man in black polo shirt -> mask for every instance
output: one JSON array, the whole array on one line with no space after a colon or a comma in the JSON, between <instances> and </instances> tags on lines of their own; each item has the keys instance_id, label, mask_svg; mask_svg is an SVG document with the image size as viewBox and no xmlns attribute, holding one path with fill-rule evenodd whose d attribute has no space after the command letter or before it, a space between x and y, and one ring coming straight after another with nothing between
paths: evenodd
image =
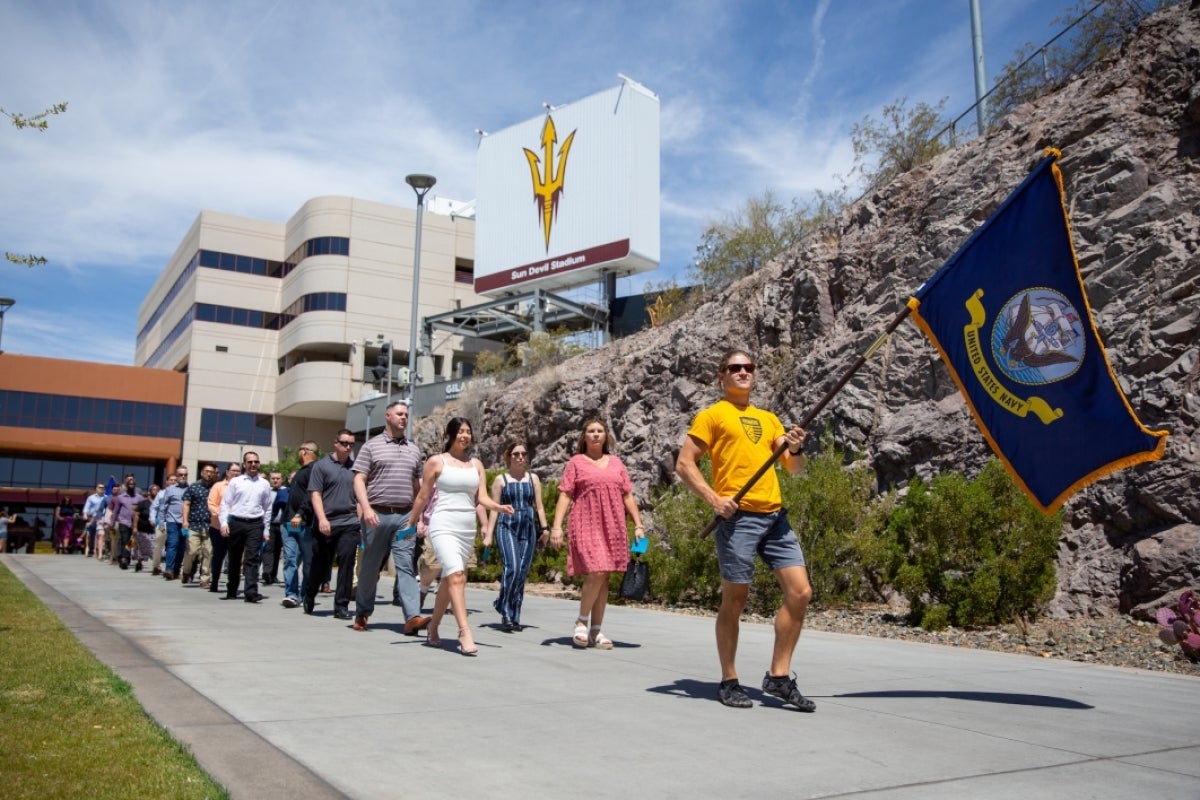
<instances>
[{"instance_id":1,"label":"man in black polo shirt","mask_svg":"<svg viewBox=\"0 0 1200 800\"><path fill-rule=\"evenodd\" d=\"M362 514L365 545L356 599L354 630L367 631L368 619L374 610L380 565L390 548L397 573L401 603L406 620L404 633L413 634L428 626L428 618L420 615L419 590L413 562L415 536L396 537L397 532L409 529L413 498L419 490L422 471L422 460L419 449L405 437L409 413L407 404L398 401L389 405L385 413L385 430L364 444L353 464L355 496ZM342 569L353 569L349 564Z\"/></svg>"},{"instance_id":2,"label":"man in black polo shirt","mask_svg":"<svg viewBox=\"0 0 1200 800\"><path fill-rule=\"evenodd\" d=\"M315 463L308 483L314 520L313 541L313 564L305 587L304 610L306 614L312 614L321 579L330 568L335 554L338 558L339 566L334 602L334 616L338 619L353 619L349 609L353 584L353 566L361 529L354 492L353 460L350 456L355 440L352 431L343 428L335 437L333 451Z\"/></svg>"}]
</instances>

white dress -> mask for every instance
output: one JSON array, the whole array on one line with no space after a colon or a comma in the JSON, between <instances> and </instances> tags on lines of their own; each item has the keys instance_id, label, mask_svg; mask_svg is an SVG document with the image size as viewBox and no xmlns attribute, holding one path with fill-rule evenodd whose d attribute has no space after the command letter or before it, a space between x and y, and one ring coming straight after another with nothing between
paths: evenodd
<instances>
[{"instance_id":1,"label":"white dress","mask_svg":"<svg viewBox=\"0 0 1200 800\"><path fill-rule=\"evenodd\" d=\"M437 500L428 525L428 538L441 565L443 578L465 569L474 550L477 527L476 502L479 483L478 473L474 464L463 466L449 464L443 454L443 467L436 481L438 491Z\"/></svg>"}]
</instances>

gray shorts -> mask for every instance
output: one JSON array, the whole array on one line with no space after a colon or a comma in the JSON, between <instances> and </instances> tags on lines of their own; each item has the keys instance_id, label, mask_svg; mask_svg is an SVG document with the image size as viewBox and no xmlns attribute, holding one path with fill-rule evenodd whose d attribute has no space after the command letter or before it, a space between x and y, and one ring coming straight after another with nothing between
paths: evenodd
<instances>
[{"instance_id":1,"label":"gray shorts","mask_svg":"<svg viewBox=\"0 0 1200 800\"><path fill-rule=\"evenodd\" d=\"M732 583L751 584L754 570L754 559L756 552L772 571L787 567L806 566L803 551L787 519L786 510L768 513L738 512L730 519L722 521L715 530L716 547L721 578Z\"/></svg>"}]
</instances>

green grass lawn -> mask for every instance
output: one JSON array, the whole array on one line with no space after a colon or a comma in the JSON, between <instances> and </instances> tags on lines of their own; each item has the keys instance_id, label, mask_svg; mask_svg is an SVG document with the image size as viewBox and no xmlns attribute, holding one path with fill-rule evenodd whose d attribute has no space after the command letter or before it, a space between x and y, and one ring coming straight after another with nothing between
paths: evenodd
<instances>
[{"instance_id":1,"label":"green grass lawn","mask_svg":"<svg viewBox=\"0 0 1200 800\"><path fill-rule=\"evenodd\" d=\"M5 612L0 624L0 794L9 800L63 798L228 798L226 791L203 772L187 750L147 716L134 697L130 685L97 660L6 567L0 563L0 606Z\"/></svg>"}]
</instances>

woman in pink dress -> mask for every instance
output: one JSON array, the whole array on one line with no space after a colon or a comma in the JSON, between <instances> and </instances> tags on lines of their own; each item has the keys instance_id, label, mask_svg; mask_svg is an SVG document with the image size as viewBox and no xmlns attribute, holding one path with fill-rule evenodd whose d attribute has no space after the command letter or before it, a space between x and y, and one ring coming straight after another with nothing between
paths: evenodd
<instances>
[{"instance_id":1,"label":"woman in pink dress","mask_svg":"<svg viewBox=\"0 0 1200 800\"><path fill-rule=\"evenodd\" d=\"M76 543L74 530L76 517L75 509L69 498L63 497L59 506L54 509L54 537L55 549L57 553L70 553L74 550Z\"/></svg>"},{"instance_id":2,"label":"woman in pink dress","mask_svg":"<svg viewBox=\"0 0 1200 800\"><path fill-rule=\"evenodd\" d=\"M597 417L586 421L577 445L577 454L571 458L564 470L551 533L551 545L557 549L562 545L564 536L562 522L569 509L568 574L585 576L572 644L579 648L612 649L613 643L600 631L607 603L610 573L625 571L629 558L629 543L625 518L627 513L635 526L635 537L639 540L645 536L638 508L632 494L632 484L624 465L612 451L611 441L604 423Z\"/></svg>"}]
</instances>

